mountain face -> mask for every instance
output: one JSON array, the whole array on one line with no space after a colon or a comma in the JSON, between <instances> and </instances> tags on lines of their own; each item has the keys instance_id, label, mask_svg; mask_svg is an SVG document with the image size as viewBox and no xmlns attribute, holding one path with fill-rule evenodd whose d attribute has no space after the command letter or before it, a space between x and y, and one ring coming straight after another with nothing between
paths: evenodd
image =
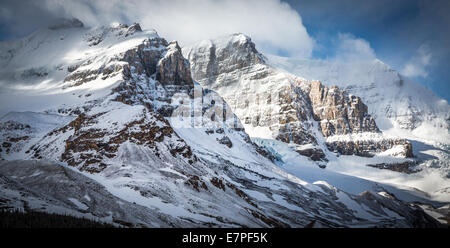
<instances>
[{"instance_id":1,"label":"mountain face","mask_svg":"<svg viewBox=\"0 0 450 248\"><path fill-rule=\"evenodd\" d=\"M192 77L204 87L217 91L227 102L236 115L241 119L246 131L254 142L272 152L281 166L289 172L301 177L310 177L311 181L319 178L316 174L311 172L307 164L315 164L332 171L380 182L391 183L423 191L433 198L448 202L449 198L450 154L449 150L448 121L449 105L424 88L403 77L380 61L368 62L342 63L278 57L259 53L250 38L242 34L234 34L202 42L183 48L183 54L190 60ZM351 190L333 175L323 176L333 184ZM396 173L380 170L392 170ZM410 176L404 174L415 174Z\"/></svg>"},{"instance_id":2,"label":"mountain face","mask_svg":"<svg viewBox=\"0 0 450 248\"><path fill-rule=\"evenodd\" d=\"M121 226L147 227L302 227L310 224L320 227L436 227L440 224L416 205L405 203L390 192L403 196L412 194L381 184L356 194L346 192L323 181L308 183L276 166L278 152L259 145L250 138L243 126L254 124L255 130L263 123L271 123L268 130L280 141L292 141L299 146L299 154L310 152L320 160L326 160L323 147L319 147L318 133L330 138L340 134L365 132L380 133L360 99L334 88L327 88L318 83L311 84L287 74L278 74L264 64L264 59L247 40L239 40L239 54L217 52L205 54L217 61L227 61L233 66L224 68L215 62L202 64L207 71L219 77L249 80L268 77L281 83L267 85L266 92L275 92L276 98L266 97L261 86L249 84L244 90L231 79L223 80L228 86L217 93L213 87L202 88L191 76L192 68L176 42L168 42L153 31L145 31L137 24L129 25L119 24L96 28L86 28L78 20L65 20L17 41L0 44L2 85L2 94L14 96L2 99L2 108L25 108L27 104L17 99L27 99L32 106L28 112L10 112L0 118L0 188L0 207L68 214L98 219ZM242 94L252 90L259 102L258 119L246 114L255 104ZM228 98L234 90L241 93L243 108L235 108L237 99ZM245 67L252 71L252 75L234 74ZM277 109L274 122L265 113L270 115Z\"/></svg>"},{"instance_id":3,"label":"mountain face","mask_svg":"<svg viewBox=\"0 0 450 248\"><path fill-rule=\"evenodd\" d=\"M372 156L377 152L382 152L398 146L402 147L405 157L412 157L411 145L407 140L383 138L379 141L374 141L369 144L351 141L330 142L326 141L323 145L317 140L338 135L365 133L381 133L366 106L359 97L348 93L335 86L328 87L317 81L310 81L279 70L269 65L266 58L256 50L254 45L250 38L242 34L236 34L215 40L205 41L185 49L184 53L190 62L193 76L202 86L217 91L228 103L244 124L248 133L253 137L273 138L284 142L297 144L296 151L316 161L328 161L323 150L325 144L330 150L340 154L366 156Z\"/></svg>"},{"instance_id":4,"label":"mountain face","mask_svg":"<svg viewBox=\"0 0 450 248\"><path fill-rule=\"evenodd\" d=\"M424 87L406 78L379 60L350 62L336 61L326 61L302 59L286 58L270 55L268 61L270 65L309 79L319 80L326 85L336 85L348 92L359 96L369 107L369 112L374 118L383 130L396 129L403 129L409 131L418 138L435 140L444 143L448 143L449 137L449 128L450 106L445 100L441 99Z\"/></svg>"}]
</instances>

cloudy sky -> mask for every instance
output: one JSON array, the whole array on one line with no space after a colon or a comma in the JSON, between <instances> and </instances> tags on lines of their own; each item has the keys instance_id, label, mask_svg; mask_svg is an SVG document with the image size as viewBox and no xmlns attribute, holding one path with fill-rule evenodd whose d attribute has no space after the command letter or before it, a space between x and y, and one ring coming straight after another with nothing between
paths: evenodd
<instances>
[{"instance_id":1,"label":"cloudy sky","mask_svg":"<svg viewBox=\"0 0 450 248\"><path fill-rule=\"evenodd\" d=\"M312 0L155 0L19 0L0 0L0 41L19 38L29 34L38 28L47 26L56 19L62 17L77 17L88 26L107 24L115 21L125 23L139 22L145 28L155 28L160 35L170 40L177 39L184 46L199 40L215 37L224 34L240 32L247 34L255 41L257 48L265 52L285 56L331 60L361 60L377 58L390 65L401 73L430 88L437 94L450 101L450 0L444 0Z\"/></svg>"}]
</instances>

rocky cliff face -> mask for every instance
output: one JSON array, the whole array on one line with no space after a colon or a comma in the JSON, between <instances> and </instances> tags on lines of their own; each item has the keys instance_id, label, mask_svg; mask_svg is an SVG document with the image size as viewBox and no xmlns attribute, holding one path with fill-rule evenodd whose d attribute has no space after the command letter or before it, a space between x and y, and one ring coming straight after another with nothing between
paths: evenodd
<instances>
[{"instance_id":1,"label":"rocky cliff face","mask_svg":"<svg viewBox=\"0 0 450 248\"><path fill-rule=\"evenodd\" d=\"M349 95L335 86L329 87L324 86L318 81L312 81L310 85L309 97L312 105L314 119L320 122L320 129L323 135L326 137L338 134L338 135L351 133L370 132L380 132L373 118L369 115L367 106L363 103L359 97L353 95Z\"/></svg>"},{"instance_id":2,"label":"rocky cliff face","mask_svg":"<svg viewBox=\"0 0 450 248\"><path fill-rule=\"evenodd\" d=\"M264 64L265 59L263 55L257 52L249 37L240 34L236 34L229 37L224 37L218 40L201 42L203 43L190 49L185 49L184 53L190 61L193 78L205 87L215 90L223 97L242 121L248 132L252 135L252 129L262 128L272 137L287 142L292 142L299 145L310 144L317 144L315 137L310 134L311 123L309 119L311 110L300 105L308 102L308 96L295 85L290 83L292 78L278 74ZM275 81L280 82L275 85Z\"/></svg>"},{"instance_id":3,"label":"rocky cliff face","mask_svg":"<svg viewBox=\"0 0 450 248\"><path fill-rule=\"evenodd\" d=\"M169 84L173 84L182 86L185 85L193 87L193 82L191 76L189 63L183 56L180 48L177 42L171 42L168 46L163 58L157 63L158 69L156 76L156 80L165 85Z\"/></svg>"},{"instance_id":4,"label":"rocky cliff face","mask_svg":"<svg viewBox=\"0 0 450 248\"><path fill-rule=\"evenodd\" d=\"M135 48L127 51L118 60L126 62L128 66L124 68L126 68L124 72L127 78L131 78L131 67L135 70L132 72L139 74L144 74L150 76L157 72L158 68L157 67L158 63L161 59L165 51L168 44L166 40L158 37L154 37L146 40Z\"/></svg>"},{"instance_id":5,"label":"rocky cliff face","mask_svg":"<svg viewBox=\"0 0 450 248\"><path fill-rule=\"evenodd\" d=\"M194 62L192 65L196 74L196 78L207 79L212 83L214 83L215 78L223 74L232 72L240 69L244 69L250 66L264 62L265 58L256 49L254 43L251 42L250 38L236 33L230 41L223 39L218 42L214 41L205 41L200 48L199 46L197 52L189 51L187 55L188 58L192 58L190 63ZM223 64L227 64L229 66L220 66Z\"/></svg>"},{"instance_id":6,"label":"rocky cliff face","mask_svg":"<svg viewBox=\"0 0 450 248\"><path fill-rule=\"evenodd\" d=\"M319 81L309 81L281 71L270 66L265 63L265 57L256 50L254 44L247 35L235 34L214 40L204 41L196 45L184 49L184 53L190 61L193 78L205 87L215 90L226 100L233 110L242 121L250 135L254 137L273 138L288 143L293 143L298 146L294 149L302 155L307 156L316 161L327 161L324 151L318 141L317 130L325 137L356 133L371 132L376 133L380 132L374 120L368 113L368 108L359 97L349 94L335 86L329 87L323 86ZM325 144L329 147L340 147L330 150L343 154L367 155L362 150L366 151L370 154L391 149L395 142L387 141L382 144L376 141L360 150L358 145L347 143L336 146ZM405 146L411 146L407 141L403 140ZM303 148L309 144L315 148Z\"/></svg>"},{"instance_id":7,"label":"rocky cliff face","mask_svg":"<svg viewBox=\"0 0 450 248\"><path fill-rule=\"evenodd\" d=\"M425 139L432 138L443 143L448 143L449 138L448 131L449 127L448 123L450 106L446 100L440 98L427 88L405 77L388 65L377 59L364 61L350 61L344 62L308 59L291 58L268 55L267 64L306 78L318 80L327 86L336 85L349 93L360 97L369 108L370 113L375 119L381 129L396 128L405 131L411 131ZM430 130L439 135L432 135L424 130Z\"/></svg>"},{"instance_id":8,"label":"rocky cliff face","mask_svg":"<svg viewBox=\"0 0 450 248\"><path fill-rule=\"evenodd\" d=\"M386 151L395 147L401 147L401 151L394 155L412 159L413 155L411 143L403 139L384 139L379 141L363 140L339 141L327 141L326 145L329 150L344 155L354 155L366 157L372 157L379 153Z\"/></svg>"}]
</instances>

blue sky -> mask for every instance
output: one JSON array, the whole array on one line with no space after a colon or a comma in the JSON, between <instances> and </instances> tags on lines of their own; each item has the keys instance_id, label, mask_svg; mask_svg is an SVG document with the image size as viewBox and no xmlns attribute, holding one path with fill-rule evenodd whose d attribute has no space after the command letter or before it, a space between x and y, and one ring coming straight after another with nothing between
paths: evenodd
<instances>
[{"instance_id":1,"label":"blue sky","mask_svg":"<svg viewBox=\"0 0 450 248\"><path fill-rule=\"evenodd\" d=\"M227 33L241 32L250 35L260 50L285 56L325 59L346 56L353 59L356 52L370 58L375 56L403 74L426 86L438 95L450 102L450 0L217 0L94 0L0 0L0 41L22 37L60 17L77 17L89 26L106 24L115 21L130 23L135 21L140 22L143 28L155 28L165 38L177 40L184 45L203 39L211 38ZM360 44L360 51L350 51L352 44ZM342 44L346 41L357 41L349 44L342 51Z\"/></svg>"},{"instance_id":2,"label":"blue sky","mask_svg":"<svg viewBox=\"0 0 450 248\"><path fill-rule=\"evenodd\" d=\"M388 64L395 69L408 75L416 81L431 89L438 95L450 102L450 0L434 0L430 1L414 0L377 0L371 1L349 0L304 0L302 1L285 1L301 15L303 24L318 44L313 51L313 57L324 59L333 56L336 50L336 38L339 33L349 33L368 42L378 58Z\"/></svg>"}]
</instances>

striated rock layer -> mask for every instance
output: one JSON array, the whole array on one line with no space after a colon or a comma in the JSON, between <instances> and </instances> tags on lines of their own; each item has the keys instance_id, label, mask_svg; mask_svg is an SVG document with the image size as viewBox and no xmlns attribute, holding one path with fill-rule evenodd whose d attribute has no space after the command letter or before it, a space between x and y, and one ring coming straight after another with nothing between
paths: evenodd
<instances>
[{"instance_id":1,"label":"striated rock layer","mask_svg":"<svg viewBox=\"0 0 450 248\"><path fill-rule=\"evenodd\" d=\"M310 85L309 98L310 98L313 111L313 116L315 120L319 121L322 134L326 137L338 134L342 134L366 132L380 132L373 118L369 115L367 106L363 103L359 97L353 95L349 95L335 86L329 88L323 85L318 81L312 81Z\"/></svg>"}]
</instances>

